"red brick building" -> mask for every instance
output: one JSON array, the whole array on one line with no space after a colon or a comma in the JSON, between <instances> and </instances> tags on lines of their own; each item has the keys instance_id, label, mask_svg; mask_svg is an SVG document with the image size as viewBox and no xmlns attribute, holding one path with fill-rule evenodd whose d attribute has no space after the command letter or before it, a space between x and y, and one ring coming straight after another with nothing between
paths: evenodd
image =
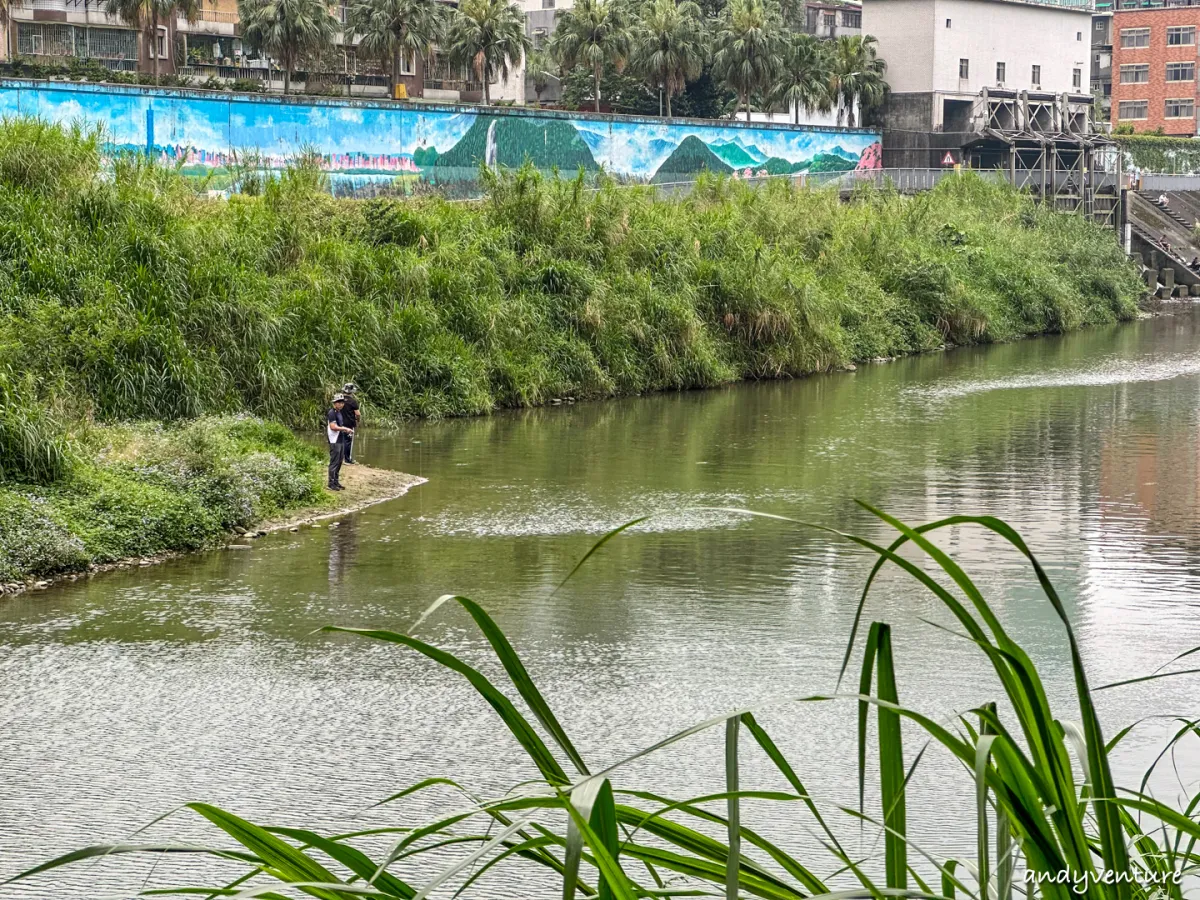
<instances>
[{"instance_id":1,"label":"red brick building","mask_svg":"<svg viewBox=\"0 0 1200 900\"><path fill-rule=\"evenodd\" d=\"M1121 0L1113 18L1112 119L1114 126L1128 124L1140 132L1162 128L1165 135L1196 136L1197 77L1197 34L1200 29L1200 0L1165 0L1170 5L1148 6L1149 1L1163 4L1163 0Z\"/></svg>"}]
</instances>

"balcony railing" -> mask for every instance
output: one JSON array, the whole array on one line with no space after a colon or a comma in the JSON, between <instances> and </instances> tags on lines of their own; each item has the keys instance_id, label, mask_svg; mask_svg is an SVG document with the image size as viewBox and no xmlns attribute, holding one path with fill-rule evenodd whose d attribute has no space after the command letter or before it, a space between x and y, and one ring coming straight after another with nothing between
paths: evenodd
<instances>
[{"instance_id":1,"label":"balcony railing","mask_svg":"<svg viewBox=\"0 0 1200 900\"><path fill-rule=\"evenodd\" d=\"M197 17L197 21L238 24L239 20L239 16L237 10L224 10L204 9L199 11Z\"/></svg>"},{"instance_id":2,"label":"balcony railing","mask_svg":"<svg viewBox=\"0 0 1200 900\"><path fill-rule=\"evenodd\" d=\"M483 88L482 83L477 81L454 79L424 79L424 86L426 90L443 90L465 92L482 92Z\"/></svg>"},{"instance_id":3,"label":"balcony railing","mask_svg":"<svg viewBox=\"0 0 1200 900\"><path fill-rule=\"evenodd\" d=\"M1118 0L1117 9L1124 10L1179 8L1200 6L1200 0Z\"/></svg>"}]
</instances>

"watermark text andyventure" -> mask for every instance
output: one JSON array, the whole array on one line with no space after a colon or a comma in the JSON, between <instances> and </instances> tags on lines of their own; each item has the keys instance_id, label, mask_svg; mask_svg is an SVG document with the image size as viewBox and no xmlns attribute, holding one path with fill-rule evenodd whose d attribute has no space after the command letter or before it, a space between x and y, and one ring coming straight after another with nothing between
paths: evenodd
<instances>
[{"instance_id":1,"label":"watermark text andyventure","mask_svg":"<svg viewBox=\"0 0 1200 900\"><path fill-rule=\"evenodd\" d=\"M1157 886L1169 883L1179 885L1182 881L1182 873L1177 871L1157 873L1153 872L1121 873L1106 870L1100 873L1060 871L1056 872L1039 872L1026 870L1024 879L1026 884L1070 884L1073 892L1079 895L1085 894L1091 884L1110 885L1124 883L1135 883L1145 886Z\"/></svg>"}]
</instances>

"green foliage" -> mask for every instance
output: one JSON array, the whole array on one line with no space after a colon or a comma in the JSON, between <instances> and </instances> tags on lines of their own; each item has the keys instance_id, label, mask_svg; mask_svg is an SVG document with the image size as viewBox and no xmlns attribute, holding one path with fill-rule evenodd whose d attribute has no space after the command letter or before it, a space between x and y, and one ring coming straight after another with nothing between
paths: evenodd
<instances>
[{"instance_id":1,"label":"green foliage","mask_svg":"<svg viewBox=\"0 0 1200 900\"><path fill-rule=\"evenodd\" d=\"M684 90L688 82L699 78L708 55L707 36L700 8L689 0L677 4L674 0L648 0L634 29L632 59L634 67L652 91L661 90L665 99L667 118L672 116L672 99Z\"/></svg>"},{"instance_id":2,"label":"green foliage","mask_svg":"<svg viewBox=\"0 0 1200 900\"><path fill-rule=\"evenodd\" d=\"M282 61L284 73L284 94L290 91L291 75L302 60L320 55L330 49L341 27L323 0L238 0L238 9L242 38L253 49L270 55ZM109 0L109 2L165 2L165 0Z\"/></svg>"},{"instance_id":3,"label":"green foliage","mask_svg":"<svg viewBox=\"0 0 1200 900\"><path fill-rule=\"evenodd\" d=\"M399 82L402 59L410 58L432 59L438 44L445 37L449 7L434 0L358 0L349 7L348 25L358 37L357 54L365 58L373 58L387 65L392 87Z\"/></svg>"},{"instance_id":4,"label":"green foliage","mask_svg":"<svg viewBox=\"0 0 1200 900\"><path fill-rule=\"evenodd\" d=\"M628 72L619 73L609 64L604 67L600 83L600 93L604 103L614 112L635 115L658 115L660 107L657 92L652 92L642 79ZM592 71L582 66L566 70L562 80L562 105L572 109L590 109L594 107L595 97L595 83Z\"/></svg>"},{"instance_id":5,"label":"green foliage","mask_svg":"<svg viewBox=\"0 0 1200 900\"><path fill-rule=\"evenodd\" d=\"M533 49L532 40L526 35L524 13L508 0L463 0L448 29L446 52L452 65L470 70L482 84L485 104L491 104L490 85L495 79L507 83L510 74Z\"/></svg>"},{"instance_id":6,"label":"green foliage","mask_svg":"<svg viewBox=\"0 0 1200 900\"><path fill-rule=\"evenodd\" d=\"M447 603L467 613L496 658L482 671L456 655L412 636L385 630L328 626L324 631L359 635L417 655L469 682L540 775L484 798L447 777L429 777L379 802L391 807L423 791L444 792L433 819L402 818L395 824L328 838L305 828L263 827L206 803L187 805L219 834L220 845L188 841L186 850L245 863L244 875L231 883L176 887L177 893L283 897L271 888L335 900L360 896L367 878L369 896L399 900L447 894L470 897L474 883L491 869L490 894L528 896L531 864L562 883L561 897L725 896L796 900L812 897L936 898L931 883L947 898L1012 900L1014 872L1028 871L1039 900L1181 900L1198 863L1200 793L1184 785L1166 802L1147 791L1159 765L1200 732L1196 718L1172 717L1175 732L1134 789L1116 786L1109 754L1144 718L1113 734L1102 726L1093 692L1130 683L1093 688L1067 609L1042 565L1017 532L995 517L959 515L914 528L867 505L893 538L888 544L775 515L771 525L815 529L869 551L876 559L859 599L837 686L831 694L769 701L699 722L632 753L597 744L604 770L591 769L504 633L480 605L465 597L443 595L421 618L422 622ZM876 578L888 564L921 583L952 632L985 656L993 677L980 682L977 707L959 713L925 712L902 703L890 625L873 621L861 643L858 632ZM1005 546L1062 631L1068 683L1049 686L1025 648L1014 640L981 587L934 539L947 528L978 533ZM858 707L859 810L827 805L801 780L803 766L788 759L756 715L772 706L841 703ZM720 791L674 798L647 788L644 759L696 734L724 729L724 782ZM954 773L938 772L939 791L976 810L976 848L965 839L945 841L944 810L929 808L911 819L934 822L928 834L916 834L908 813L923 796L921 759L930 747L953 760ZM181 849L178 844L93 846L58 857L15 877L16 881L96 857ZM869 807L865 801L871 711L875 712L879 791ZM841 688L850 660L862 647L858 691ZM802 828L773 840L778 816L802 816ZM1195 674L1196 669L1179 669L1134 680ZM602 538L587 556L625 529L625 525ZM832 746L826 755L832 759L850 748Z\"/></svg>"},{"instance_id":7,"label":"green foliage","mask_svg":"<svg viewBox=\"0 0 1200 900\"><path fill-rule=\"evenodd\" d=\"M1189 138L1168 137L1146 133L1138 134L1114 133L1113 137L1124 157L1126 168L1152 173L1191 174L1200 173L1200 148L1197 141Z\"/></svg>"},{"instance_id":8,"label":"green foliage","mask_svg":"<svg viewBox=\"0 0 1200 900\"><path fill-rule=\"evenodd\" d=\"M783 68L787 45L777 7L766 0L732 0L717 24L714 40L713 69L715 75L737 94L739 107L744 107L749 122L751 94L771 92L778 82Z\"/></svg>"},{"instance_id":9,"label":"green foliage","mask_svg":"<svg viewBox=\"0 0 1200 900\"><path fill-rule=\"evenodd\" d=\"M619 74L623 72L631 52L635 30L626 5L620 0L577 0L572 7L559 17L548 44L550 55L566 70L578 67L590 73L593 80L593 102L595 111L600 112L601 92L601 80L606 66L611 66Z\"/></svg>"},{"instance_id":10,"label":"green foliage","mask_svg":"<svg viewBox=\"0 0 1200 900\"><path fill-rule=\"evenodd\" d=\"M246 527L293 507L320 502L320 455L285 427L245 416L200 418L175 427L147 424L85 428L74 466L51 483L36 485L8 475L0 495L0 579L79 571L87 566L170 551L194 550L211 544L237 525Z\"/></svg>"},{"instance_id":11,"label":"green foliage","mask_svg":"<svg viewBox=\"0 0 1200 900\"><path fill-rule=\"evenodd\" d=\"M1046 211L1021 194L964 174L917 198L866 190L847 204L828 192L775 183L756 189L708 178L684 199L663 199L651 188L621 187L600 177L597 191L527 171L492 176L487 201L338 201L321 192L325 173L304 160L283 176L255 181L255 160L245 159L241 176L259 195L214 202L197 196L185 178L136 156L121 159L102 178L90 136L42 134L24 143L16 137L30 122L0 123L0 369L29 379L5 408L54 410L62 421L174 420L244 411L305 430L316 427L327 392L350 379L360 385L376 420L485 413L494 408L538 405L563 396L590 398L710 386L741 378L789 377L952 343L1002 340L1132 317L1142 287L1112 236L1078 217ZM964 236L958 244L944 241L946 222Z\"/></svg>"},{"instance_id":12,"label":"green foliage","mask_svg":"<svg viewBox=\"0 0 1200 900\"><path fill-rule=\"evenodd\" d=\"M78 570L86 566L88 557L79 538L72 535L52 515L44 499L27 496L0 486L0 581L8 582L20 579L29 574L49 575L61 572Z\"/></svg>"}]
</instances>

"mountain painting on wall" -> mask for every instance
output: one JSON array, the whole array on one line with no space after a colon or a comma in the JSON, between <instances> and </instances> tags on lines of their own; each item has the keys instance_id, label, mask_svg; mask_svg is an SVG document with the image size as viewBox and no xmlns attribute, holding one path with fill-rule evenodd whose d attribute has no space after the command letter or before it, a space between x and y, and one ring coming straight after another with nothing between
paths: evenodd
<instances>
[{"instance_id":1,"label":"mountain painting on wall","mask_svg":"<svg viewBox=\"0 0 1200 900\"><path fill-rule=\"evenodd\" d=\"M710 149L723 161L735 169L757 166L762 160L752 155L745 149L735 143L710 144Z\"/></svg>"},{"instance_id":2,"label":"mountain painting on wall","mask_svg":"<svg viewBox=\"0 0 1200 900\"><path fill-rule=\"evenodd\" d=\"M28 82L0 79L0 114L35 113L48 121L102 126L109 136L105 153L126 151L151 155L207 181L208 190L236 191L238 161L253 153L266 171L282 171L300 154L316 151L336 195L369 197L412 192L418 180L442 184L462 196L475 195L480 165L514 169L528 162L545 173L555 169L569 179L581 168L592 176L602 170L627 183L691 181L701 172L740 177L879 169L882 162L878 131L711 120L664 120L651 117L614 116L356 100L231 95L217 99L210 92L65 82Z\"/></svg>"},{"instance_id":3,"label":"mountain painting on wall","mask_svg":"<svg viewBox=\"0 0 1200 900\"><path fill-rule=\"evenodd\" d=\"M705 171L722 174L730 174L734 169L716 155L704 142L694 135L688 135L659 167L652 180L657 183L688 180L687 176L692 176Z\"/></svg>"},{"instance_id":4,"label":"mountain painting on wall","mask_svg":"<svg viewBox=\"0 0 1200 900\"><path fill-rule=\"evenodd\" d=\"M516 169L528 162L540 169L559 168L565 175L581 169L595 172L599 167L588 144L571 122L554 119L539 121L531 117L477 116L466 133L454 146L437 156L435 170L456 168L474 172L483 163Z\"/></svg>"}]
</instances>

